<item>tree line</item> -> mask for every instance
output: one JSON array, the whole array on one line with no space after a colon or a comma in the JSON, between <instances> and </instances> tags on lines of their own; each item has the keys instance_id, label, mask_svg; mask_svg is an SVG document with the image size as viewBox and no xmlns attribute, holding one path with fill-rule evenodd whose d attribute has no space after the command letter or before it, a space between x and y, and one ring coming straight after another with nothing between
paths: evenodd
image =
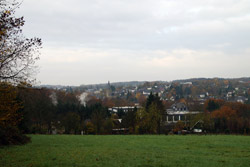
<instances>
[{"instance_id":1,"label":"tree line","mask_svg":"<svg viewBox=\"0 0 250 167\"><path fill-rule=\"evenodd\" d=\"M84 106L81 102L77 94L58 90L54 90L43 88L41 89L24 86L17 86L17 100L24 106L19 111L24 116L19 126L25 133L34 133L51 134L56 128L57 133L74 134L80 134L81 132L85 134L112 134L112 130L124 128L128 129L128 133L160 133L163 120L164 107L162 102L158 96L151 94L148 98L143 108L139 108L131 109L126 112L119 110L115 113L108 110L109 104L106 99L102 100L93 97L88 99Z\"/></svg>"},{"instance_id":2,"label":"tree line","mask_svg":"<svg viewBox=\"0 0 250 167\"><path fill-rule=\"evenodd\" d=\"M116 112L112 112L108 110L110 103L107 103L107 99L101 100L94 97L89 97L84 106L81 102L77 93L41 88L33 88L28 85L19 85L14 87L16 94L16 99L17 103L23 106L16 111L23 116L18 125L18 126L24 133L45 134L52 134L53 132L67 134L113 134L117 132L113 129L119 130L124 129L118 133L123 134L162 134L184 130L190 130L197 121L203 122L200 128L208 133L233 133L242 134L250 133L250 105L234 102L227 102L223 100L215 99L210 99L205 102L203 111L199 114L190 116L188 122L180 122L170 125L166 124L166 107L157 94L151 93L140 107L134 109L130 109L126 112L119 110ZM185 99L181 101L185 103Z\"/></svg>"}]
</instances>

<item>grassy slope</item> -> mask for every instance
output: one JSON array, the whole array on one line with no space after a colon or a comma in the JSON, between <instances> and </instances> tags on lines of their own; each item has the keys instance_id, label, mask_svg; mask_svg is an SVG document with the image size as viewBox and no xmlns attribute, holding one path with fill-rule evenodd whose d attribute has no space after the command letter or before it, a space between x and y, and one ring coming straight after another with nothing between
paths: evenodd
<instances>
[{"instance_id":1,"label":"grassy slope","mask_svg":"<svg viewBox=\"0 0 250 167\"><path fill-rule=\"evenodd\" d=\"M250 166L250 136L163 136L151 135L139 136L90 136L50 135L32 135L32 143L22 146L15 146L0 148L0 167L15 166L32 166L36 167L55 166L63 166L67 167L74 166L105 166L109 167L128 166L139 166L143 167L156 166L168 167L175 166L181 167L212 166L243 167Z\"/></svg>"}]
</instances>

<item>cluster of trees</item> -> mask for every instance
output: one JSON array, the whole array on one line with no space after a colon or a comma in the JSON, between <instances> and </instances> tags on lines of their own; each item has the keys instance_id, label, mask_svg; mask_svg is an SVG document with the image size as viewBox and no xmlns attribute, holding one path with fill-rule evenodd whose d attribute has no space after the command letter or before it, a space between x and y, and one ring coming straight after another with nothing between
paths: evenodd
<instances>
[{"instance_id":1,"label":"cluster of trees","mask_svg":"<svg viewBox=\"0 0 250 167\"><path fill-rule=\"evenodd\" d=\"M198 115L193 119L193 123L199 121L200 119L203 123L203 127L202 128L208 132L215 133L226 133L249 134L250 132L250 105L248 104L244 104L236 102L227 102L223 100L217 99L208 99L204 105L205 111Z\"/></svg>"},{"instance_id":2,"label":"cluster of trees","mask_svg":"<svg viewBox=\"0 0 250 167\"><path fill-rule=\"evenodd\" d=\"M26 133L43 133L50 134L57 130L57 133L74 134L78 134L82 133L87 134L112 134L112 129L122 129L120 128L128 129L126 133L140 133L138 134L148 133L152 134L157 133L161 133L163 124L163 118L164 107L158 95L150 95L142 108L138 109L132 109L127 112L120 110L115 114L108 110L107 100L100 100L93 97L88 99L83 106L76 93L68 93L64 91L47 89L43 88L41 89L29 87L27 85L17 86L17 99L21 102L23 107L19 109L19 112L23 114L23 118L19 124L19 128Z\"/></svg>"},{"instance_id":3,"label":"cluster of trees","mask_svg":"<svg viewBox=\"0 0 250 167\"><path fill-rule=\"evenodd\" d=\"M164 126L164 116L165 108L162 102L157 94L155 95L153 95L152 92L148 97L145 106L136 113L138 133L142 134L145 133L155 134L158 133L158 134L162 133L162 129Z\"/></svg>"}]
</instances>

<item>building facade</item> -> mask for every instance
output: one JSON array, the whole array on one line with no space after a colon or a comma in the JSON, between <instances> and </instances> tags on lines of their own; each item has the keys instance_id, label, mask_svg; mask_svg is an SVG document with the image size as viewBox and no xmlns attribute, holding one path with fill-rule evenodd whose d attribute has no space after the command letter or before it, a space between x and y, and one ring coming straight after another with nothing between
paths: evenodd
<instances>
[{"instance_id":1,"label":"building facade","mask_svg":"<svg viewBox=\"0 0 250 167\"><path fill-rule=\"evenodd\" d=\"M187 106L183 103L176 103L174 104L170 107L171 108L166 110L166 121L168 124L173 123L177 123L178 121L182 121L186 123L189 122L190 118L190 116L196 114L201 113L197 111L192 111L192 112L188 110Z\"/></svg>"}]
</instances>

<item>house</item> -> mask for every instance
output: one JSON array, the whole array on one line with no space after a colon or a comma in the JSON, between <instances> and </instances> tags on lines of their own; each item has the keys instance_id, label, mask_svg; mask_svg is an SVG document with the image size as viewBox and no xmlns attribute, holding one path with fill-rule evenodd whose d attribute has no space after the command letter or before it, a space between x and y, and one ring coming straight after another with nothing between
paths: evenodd
<instances>
[{"instance_id":1,"label":"house","mask_svg":"<svg viewBox=\"0 0 250 167\"><path fill-rule=\"evenodd\" d=\"M179 121L181 121L185 122L185 123L189 121L189 117L188 116L200 113L201 112L195 111L189 111L187 107L184 103L174 103L170 108L166 110L166 122L167 124L176 123Z\"/></svg>"},{"instance_id":2,"label":"house","mask_svg":"<svg viewBox=\"0 0 250 167\"><path fill-rule=\"evenodd\" d=\"M201 98L205 98L207 96L205 94L201 94L200 97Z\"/></svg>"},{"instance_id":3,"label":"house","mask_svg":"<svg viewBox=\"0 0 250 167\"><path fill-rule=\"evenodd\" d=\"M241 96L237 96L235 99L235 101L241 103L246 103L244 102L248 101L248 98Z\"/></svg>"},{"instance_id":4,"label":"house","mask_svg":"<svg viewBox=\"0 0 250 167\"><path fill-rule=\"evenodd\" d=\"M147 91L143 91L143 95L149 96L151 92Z\"/></svg>"}]
</instances>

